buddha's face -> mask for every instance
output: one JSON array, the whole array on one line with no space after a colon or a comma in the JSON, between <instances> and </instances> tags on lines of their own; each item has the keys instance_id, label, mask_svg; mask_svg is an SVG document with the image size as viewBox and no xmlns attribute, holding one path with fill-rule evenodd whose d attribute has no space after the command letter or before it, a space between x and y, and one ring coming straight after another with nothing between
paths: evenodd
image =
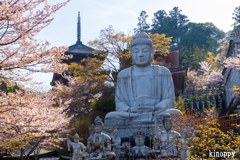
<instances>
[{"instance_id":1,"label":"buddha's face","mask_svg":"<svg viewBox=\"0 0 240 160\"><path fill-rule=\"evenodd\" d=\"M137 44L139 45L135 45L131 48L132 60L133 64L137 65L135 66L143 67L148 65L152 62L153 58L153 52L152 54L153 50L152 47L147 44Z\"/></svg>"},{"instance_id":2,"label":"buddha's face","mask_svg":"<svg viewBox=\"0 0 240 160\"><path fill-rule=\"evenodd\" d=\"M142 136L137 136L135 139L135 144L138 146L143 146L145 142L145 138Z\"/></svg>"},{"instance_id":3,"label":"buddha's face","mask_svg":"<svg viewBox=\"0 0 240 160\"><path fill-rule=\"evenodd\" d=\"M94 129L95 133L101 133L103 129L103 126L100 124L95 124Z\"/></svg>"},{"instance_id":4,"label":"buddha's face","mask_svg":"<svg viewBox=\"0 0 240 160\"><path fill-rule=\"evenodd\" d=\"M168 119L163 121L164 129L167 130L167 131L172 129L172 124L171 120Z\"/></svg>"}]
</instances>

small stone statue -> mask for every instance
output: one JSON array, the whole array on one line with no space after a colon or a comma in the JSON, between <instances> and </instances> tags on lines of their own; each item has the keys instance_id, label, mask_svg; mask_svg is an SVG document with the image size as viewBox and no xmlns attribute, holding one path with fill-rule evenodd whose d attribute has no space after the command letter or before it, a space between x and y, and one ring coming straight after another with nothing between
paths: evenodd
<instances>
[{"instance_id":1,"label":"small stone statue","mask_svg":"<svg viewBox=\"0 0 240 160\"><path fill-rule=\"evenodd\" d=\"M86 148L83 143L79 142L80 139L78 134L77 133L73 136L69 136L71 135L67 134L67 141L68 151L70 151L70 150L71 145L73 149L73 155L72 160L82 160L82 157L84 157L87 155L85 154ZM69 138L70 137L74 138L74 142L71 142ZM83 150L81 153L81 149Z\"/></svg>"},{"instance_id":2,"label":"small stone statue","mask_svg":"<svg viewBox=\"0 0 240 160\"><path fill-rule=\"evenodd\" d=\"M148 153L149 149L150 148L144 145L145 141L145 132L140 131L140 127L138 127L138 131L136 132L134 132L135 138L135 146L130 149L130 156L132 160L147 160L149 159L149 155Z\"/></svg>"},{"instance_id":3,"label":"small stone statue","mask_svg":"<svg viewBox=\"0 0 240 160\"><path fill-rule=\"evenodd\" d=\"M180 148L175 145L177 145L176 143L180 144L180 141L181 135L177 132L173 130L172 129L172 123L171 116L169 113L165 113L163 116L163 122L164 130L160 132L157 136L158 141L159 139L160 145L160 156L162 160L166 159L166 160L170 158L175 159L179 159L180 155Z\"/></svg>"},{"instance_id":4,"label":"small stone statue","mask_svg":"<svg viewBox=\"0 0 240 160\"><path fill-rule=\"evenodd\" d=\"M87 141L87 150L90 155L89 155L88 159L115 159L116 156L114 152L111 152L111 139L107 134L103 133L102 134L104 123L103 125L102 119L98 116L97 116L94 123L94 129L95 133L91 135L90 136Z\"/></svg>"},{"instance_id":5,"label":"small stone statue","mask_svg":"<svg viewBox=\"0 0 240 160\"><path fill-rule=\"evenodd\" d=\"M113 132L112 142L113 144L112 143L113 151L116 155L116 159L114 160L119 160L119 157L121 153L121 147L122 149L121 143L121 139L118 135L118 131L116 128Z\"/></svg>"}]
</instances>

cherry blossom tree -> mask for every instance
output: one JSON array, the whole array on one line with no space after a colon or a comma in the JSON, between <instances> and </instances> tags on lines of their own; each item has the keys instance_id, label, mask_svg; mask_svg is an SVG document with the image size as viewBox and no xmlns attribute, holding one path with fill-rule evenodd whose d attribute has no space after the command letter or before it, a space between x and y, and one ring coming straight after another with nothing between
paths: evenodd
<instances>
[{"instance_id":1,"label":"cherry blossom tree","mask_svg":"<svg viewBox=\"0 0 240 160\"><path fill-rule=\"evenodd\" d=\"M225 60L224 61L224 66L227 68L233 68L240 69L240 55L235 56L237 57L230 57Z\"/></svg>"},{"instance_id":2,"label":"cherry blossom tree","mask_svg":"<svg viewBox=\"0 0 240 160\"><path fill-rule=\"evenodd\" d=\"M223 86L223 77L222 72L221 70L213 69L211 63L206 61L203 61L199 63L200 67L200 69L196 71L194 70L188 70L187 75L187 80L186 78L187 85L185 91L185 92L190 93L192 93L200 89L207 89L205 88L212 86L210 87L222 88Z\"/></svg>"},{"instance_id":3,"label":"cherry blossom tree","mask_svg":"<svg viewBox=\"0 0 240 160\"><path fill-rule=\"evenodd\" d=\"M68 81L67 85L63 84L58 81L55 82L56 86L52 92L52 94L56 96L54 100L55 100L57 104L60 104L65 101L71 101L70 106L69 104L70 112L71 114L75 114L82 117L83 116L87 116L91 113L92 109L90 105L93 101L97 99L102 95L103 87L107 87L97 79L82 79L82 77L73 77L65 75L63 75L63 79L64 78Z\"/></svg>"},{"instance_id":4,"label":"cherry blossom tree","mask_svg":"<svg viewBox=\"0 0 240 160\"><path fill-rule=\"evenodd\" d=\"M43 42L36 39L36 35L44 28L50 24L53 20L52 14L54 13L67 4L70 0L53 5L49 5L46 0L1 0L0 6L1 10L0 17L0 79L5 82L18 81L27 82L25 81L30 81L30 75L34 72L50 72L61 73L65 70L67 70L67 65L61 63L63 59L70 57L63 54L68 48L63 46L50 48L50 43L47 41ZM1 90L0 95L0 151L11 151L19 148L23 149L27 146L33 147L34 150L37 147L59 147L58 143L61 141L64 134L70 130L66 129L70 121L71 117L66 116L69 101L61 101L61 103L56 104L54 100L55 96L49 92L41 95L32 90L21 87L24 89L16 91L16 93L6 93ZM25 157L29 156L33 150L26 154Z\"/></svg>"},{"instance_id":5,"label":"cherry blossom tree","mask_svg":"<svg viewBox=\"0 0 240 160\"><path fill-rule=\"evenodd\" d=\"M56 47L48 48L50 44L49 42L41 42L34 37L44 28L50 24L53 20L52 14L67 4L71 0L53 5L49 5L46 0L2 0L0 5L1 9L0 18L0 78L6 81L26 81L30 80L29 75L33 72L51 72L62 73L62 71L67 69L67 66L61 63L61 59L67 58L64 54L68 47ZM19 72L19 70L24 71L28 72Z\"/></svg>"},{"instance_id":6,"label":"cherry blossom tree","mask_svg":"<svg viewBox=\"0 0 240 160\"><path fill-rule=\"evenodd\" d=\"M237 54L236 57L230 57L225 60L224 61L224 67L229 68L231 68L236 71L237 69L239 72L240 68L240 55ZM240 97L240 92L239 94L240 87L240 83L235 83L235 87L234 85L232 91L234 94L234 96ZM240 80L240 77L238 77L239 78ZM228 87L227 89L229 89Z\"/></svg>"},{"instance_id":7,"label":"cherry blossom tree","mask_svg":"<svg viewBox=\"0 0 240 160\"><path fill-rule=\"evenodd\" d=\"M222 70L214 68L213 69L211 63L206 61L203 61L199 63L200 65L200 70L203 74L204 78L206 81L208 86L211 86L219 88L223 87L223 79Z\"/></svg>"},{"instance_id":8,"label":"cherry blossom tree","mask_svg":"<svg viewBox=\"0 0 240 160\"><path fill-rule=\"evenodd\" d=\"M17 90L16 93L7 93L1 92L0 103L0 111L1 115L0 122L0 146L1 150L10 151L20 148L29 147L30 146L34 148L39 147L59 147L59 142L63 140L62 136L70 131L66 129L70 121L71 117L66 116L67 109L69 101L63 102L57 106L53 107L54 103L53 99L55 98L51 93L45 93L44 95L36 94L36 92L27 90L23 91Z\"/></svg>"}]
</instances>

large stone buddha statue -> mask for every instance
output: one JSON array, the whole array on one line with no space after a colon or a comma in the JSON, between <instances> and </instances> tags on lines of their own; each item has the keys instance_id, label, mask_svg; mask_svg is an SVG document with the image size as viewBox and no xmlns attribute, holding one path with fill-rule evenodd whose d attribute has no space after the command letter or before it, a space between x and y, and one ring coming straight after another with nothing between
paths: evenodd
<instances>
[{"instance_id":1,"label":"large stone buddha statue","mask_svg":"<svg viewBox=\"0 0 240 160\"><path fill-rule=\"evenodd\" d=\"M119 72L117 79L115 98L116 107L116 111L108 113L105 118L105 122L113 122L115 121L120 122L125 120L134 121L149 121L153 120L153 115L158 115L158 117L164 113L177 114L181 114L181 111L174 109L175 105L175 98L174 87L170 70L162 66L155 65L151 65L154 55L152 42L147 34L143 33L139 33L134 36L130 46L131 47L132 61L135 66L127 68Z\"/></svg>"}]
</instances>

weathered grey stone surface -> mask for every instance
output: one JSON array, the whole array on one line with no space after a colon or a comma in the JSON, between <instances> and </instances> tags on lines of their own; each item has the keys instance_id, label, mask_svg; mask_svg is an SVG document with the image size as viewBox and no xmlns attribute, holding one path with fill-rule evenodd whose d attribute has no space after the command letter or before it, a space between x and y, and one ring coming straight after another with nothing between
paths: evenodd
<instances>
[{"instance_id":1,"label":"weathered grey stone surface","mask_svg":"<svg viewBox=\"0 0 240 160\"><path fill-rule=\"evenodd\" d=\"M141 131L144 131L146 133L146 137L149 137L152 131L152 126L156 125L155 124L155 122L153 121L140 122L136 121L136 122L127 121L125 122L121 122L109 123L105 123L104 129L104 133L109 133L105 130L111 130L112 128L112 124L114 124L114 128L117 128L118 130L118 136L122 138L128 138L133 136L133 132L137 131L137 126L141 125ZM159 120L159 124L158 124L161 130L163 130L163 126L160 118Z\"/></svg>"},{"instance_id":2,"label":"weathered grey stone surface","mask_svg":"<svg viewBox=\"0 0 240 160\"><path fill-rule=\"evenodd\" d=\"M174 87L171 74L168 68L157 66L152 66L151 63L153 59L153 49L152 42L147 34L143 33L139 33L134 36L132 41L130 45L131 46L132 60L135 66L123 70L118 74L115 97L116 107L116 111L108 113L105 117L105 122L108 123L119 122L123 122L127 120L130 122L143 122L150 121L154 120L153 114L161 115L165 113L176 114L181 114L181 111L175 109L175 98Z\"/></svg>"},{"instance_id":3,"label":"weathered grey stone surface","mask_svg":"<svg viewBox=\"0 0 240 160\"><path fill-rule=\"evenodd\" d=\"M70 147L72 146L73 150L73 155L72 160L82 160L84 156L85 158L87 155L87 153L85 153L86 149L86 148L83 143L79 142L79 135L77 133L73 136L70 137L74 138L74 142L71 142L69 138L69 134L67 134L67 141L68 151L70 151Z\"/></svg>"},{"instance_id":4,"label":"weathered grey stone surface","mask_svg":"<svg viewBox=\"0 0 240 160\"><path fill-rule=\"evenodd\" d=\"M160 145L160 155L157 157L161 157L161 159L166 160L171 158L174 159L180 159L180 148L178 148L177 144L180 144L180 141L181 135L177 132L173 130L172 129L172 124L171 115L167 113L166 112L163 116L163 122L164 130L158 133L158 135L156 135L156 140L155 138L156 144L156 145ZM153 147L156 148L158 147Z\"/></svg>"},{"instance_id":5,"label":"weathered grey stone surface","mask_svg":"<svg viewBox=\"0 0 240 160\"><path fill-rule=\"evenodd\" d=\"M116 155L116 156L115 160L119 160L119 159L121 152L121 148L123 148L121 144L121 139L118 135L118 131L116 128L113 132L112 141L112 145L113 151Z\"/></svg>"},{"instance_id":6,"label":"weathered grey stone surface","mask_svg":"<svg viewBox=\"0 0 240 160\"><path fill-rule=\"evenodd\" d=\"M237 85L235 84L239 84L240 80L240 70L233 68L224 68L223 73L224 77L225 93L225 107L227 111L226 115L227 113L228 115L230 111L231 113L231 109L229 108L233 108L237 105L240 105L238 104L233 104L235 100L236 97L232 95L235 94L230 90L234 88L232 87ZM229 57L238 57L236 56L240 54L240 39L236 39L234 40L230 40L230 43L227 55L227 59Z\"/></svg>"},{"instance_id":7,"label":"weathered grey stone surface","mask_svg":"<svg viewBox=\"0 0 240 160\"><path fill-rule=\"evenodd\" d=\"M131 159L136 160L143 160L147 159L146 160L150 158L149 156L149 152L150 148L144 145L145 141L145 132L141 131L140 132L140 128L142 127L138 126L138 131L134 132L135 142L135 146L130 149L130 155Z\"/></svg>"},{"instance_id":8,"label":"weathered grey stone surface","mask_svg":"<svg viewBox=\"0 0 240 160\"><path fill-rule=\"evenodd\" d=\"M153 58L153 47L152 42L147 34L143 33L139 33L134 36L130 45L132 56L132 61L135 66L123 70L119 72L117 80L115 97L116 107L116 111L108 113L105 117L105 122L104 133L109 134L113 127L118 129L118 135L121 139L123 144L129 148L134 149L133 145L134 145L133 133L137 132L137 131L145 133L146 143L148 143L147 147L152 148L152 125L156 131L155 120L158 121L158 127L162 130L164 129L162 121L163 115L167 113L171 115L175 114L182 115L181 111L175 109L175 97L173 81L169 69L161 66L151 65ZM139 149L139 156L141 148L143 150L140 154L149 156L145 152L147 148L143 145L138 145L134 147ZM140 131L138 130L138 126L142 127ZM157 131L153 132L157 134Z\"/></svg>"},{"instance_id":9,"label":"weathered grey stone surface","mask_svg":"<svg viewBox=\"0 0 240 160\"><path fill-rule=\"evenodd\" d=\"M94 129L95 133L91 135L90 136L87 141L87 150L89 154L87 158L86 156L85 159L92 160L107 160L109 159L114 160L116 156L114 152L111 151L111 140L110 136L102 132L103 131L103 127L104 125L101 118L99 116L95 118Z\"/></svg>"}]
</instances>

